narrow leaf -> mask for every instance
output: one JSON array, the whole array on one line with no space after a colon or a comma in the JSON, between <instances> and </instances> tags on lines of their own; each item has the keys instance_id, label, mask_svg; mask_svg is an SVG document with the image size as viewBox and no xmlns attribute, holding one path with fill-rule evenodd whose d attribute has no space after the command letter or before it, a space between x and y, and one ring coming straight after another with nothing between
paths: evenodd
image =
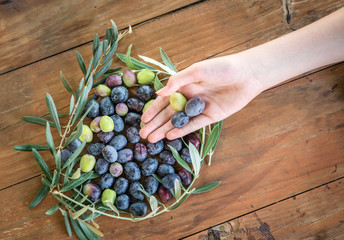
<instances>
[{"instance_id":1,"label":"narrow leaf","mask_svg":"<svg viewBox=\"0 0 344 240\"><path fill-rule=\"evenodd\" d=\"M128 48L126 56L126 58L125 62L127 66L131 69L139 70L141 69L137 67L133 64L132 64L130 55L131 53L132 43Z\"/></svg>"},{"instance_id":2,"label":"narrow leaf","mask_svg":"<svg viewBox=\"0 0 344 240\"><path fill-rule=\"evenodd\" d=\"M98 34L96 34L93 41L93 53L94 55L97 50L100 42Z\"/></svg>"},{"instance_id":3,"label":"narrow leaf","mask_svg":"<svg viewBox=\"0 0 344 240\"><path fill-rule=\"evenodd\" d=\"M174 157L181 166L185 169L191 173L192 173L192 171L188 164L182 159L177 150L172 147L173 146L168 145Z\"/></svg>"},{"instance_id":4,"label":"narrow leaf","mask_svg":"<svg viewBox=\"0 0 344 240\"><path fill-rule=\"evenodd\" d=\"M55 181L56 183L57 172L55 169L54 172L51 185L50 187L52 188L56 185Z\"/></svg>"},{"instance_id":5,"label":"narrow leaf","mask_svg":"<svg viewBox=\"0 0 344 240\"><path fill-rule=\"evenodd\" d=\"M80 137L82 133L82 122L80 122L77 126L77 131L72 133L69 137L64 145L64 147L68 146L71 143Z\"/></svg>"},{"instance_id":6,"label":"narrow leaf","mask_svg":"<svg viewBox=\"0 0 344 240\"><path fill-rule=\"evenodd\" d=\"M93 106L94 103L93 102L91 106L89 106L89 107L85 112L81 118L80 119L78 123L79 125L81 123L82 125L83 121L87 115L91 110Z\"/></svg>"},{"instance_id":7,"label":"narrow leaf","mask_svg":"<svg viewBox=\"0 0 344 240\"><path fill-rule=\"evenodd\" d=\"M79 239L84 240L89 240L88 238L80 227L80 226L77 220L74 220L70 215L70 220L72 224L74 230Z\"/></svg>"},{"instance_id":8,"label":"narrow leaf","mask_svg":"<svg viewBox=\"0 0 344 240\"><path fill-rule=\"evenodd\" d=\"M58 114L58 117L61 118L69 116L69 114ZM45 115L44 117L52 119L51 115L49 114Z\"/></svg>"},{"instance_id":9,"label":"narrow leaf","mask_svg":"<svg viewBox=\"0 0 344 240\"><path fill-rule=\"evenodd\" d=\"M205 145L203 154L202 158L206 158L205 157L210 151L213 147L216 142L217 139L219 135L218 129L219 131L219 127L220 126L216 125L215 126L212 130L207 140Z\"/></svg>"},{"instance_id":10,"label":"narrow leaf","mask_svg":"<svg viewBox=\"0 0 344 240\"><path fill-rule=\"evenodd\" d=\"M71 216L73 219L77 219L79 217L88 210L90 206L88 205L84 207L77 211L72 213Z\"/></svg>"},{"instance_id":11,"label":"narrow leaf","mask_svg":"<svg viewBox=\"0 0 344 240\"><path fill-rule=\"evenodd\" d=\"M71 162L75 160L82 151L84 148L86 144L86 140L83 141L83 142L77 149L69 158L65 163L62 169L65 169Z\"/></svg>"},{"instance_id":12,"label":"narrow leaf","mask_svg":"<svg viewBox=\"0 0 344 240\"><path fill-rule=\"evenodd\" d=\"M97 236L103 237L104 235L103 233L89 224L81 220L78 220L80 225L80 226L86 235L87 235L89 239L96 240L102 240Z\"/></svg>"},{"instance_id":13,"label":"narrow leaf","mask_svg":"<svg viewBox=\"0 0 344 240\"><path fill-rule=\"evenodd\" d=\"M48 193L50 189L50 188L44 185L44 186L41 187L41 188L33 200L28 207L30 209L31 209L38 205L45 197Z\"/></svg>"},{"instance_id":14,"label":"narrow leaf","mask_svg":"<svg viewBox=\"0 0 344 240\"><path fill-rule=\"evenodd\" d=\"M189 145L189 150L192 163L194 172L194 175L197 176L199 175L199 173L201 165L201 158L198 151L194 145L190 142Z\"/></svg>"},{"instance_id":15,"label":"narrow leaf","mask_svg":"<svg viewBox=\"0 0 344 240\"><path fill-rule=\"evenodd\" d=\"M99 45L96 50L94 54L94 56L93 69L96 69L97 65L98 66L100 58L102 54L102 43L99 43Z\"/></svg>"},{"instance_id":16,"label":"narrow leaf","mask_svg":"<svg viewBox=\"0 0 344 240\"><path fill-rule=\"evenodd\" d=\"M76 100L77 102L79 98L83 87L84 85L84 79L83 77L79 83L76 95Z\"/></svg>"},{"instance_id":17,"label":"narrow leaf","mask_svg":"<svg viewBox=\"0 0 344 240\"><path fill-rule=\"evenodd\" d=\"M102 64L103 64L109 60L114 54L118 46L118 42L115 42L111 47L109 51L106 55L106 56L102 62Z\"/></svg>"},{"instance_id":18,"label":"narrow leaf","mask_svg":"<svg viewBox=\"0 0 344 240\"><path fill-rule=\"evenodd\" d=\"M53 155L54 156L56 155L56 151L53 139L50 128L50 125L48 121L46 124L46 140L48 145L50 149L50 151Z\"/></svg>"},{"instance_id":19,"label":"narrow leaf","mask_svg":"<svg viewBox=\"0 0 344 240\"><path fill-rule=\"evenodd\" d=\"M112 34L111 29L106 29L106 33L105 36L109 43L113 42L112 41Z\"/></svg>"},{"instance_id":20,"label":"narrow leaf","mask_svg":"<svg viewBox=\"0 0 344 240\"><path fill-rule=\"evenodd\" d=\"M169 58L166 53L162 48L160 48L160 52L162 60L163 60L164 64L172 70L176 72L178 72L174 65Z\"/></svg>"},{"instance_id":21,"label":"narrow leaf","mask_svg":"<svg viewBox=\"0 0 344 240\"><path fill-rule=\"evenodd\" d=\"M71 178L72 179L78 179L81 175L81 171L79 167L73 174Z\"/></svg>"},{"instance_id":22,"label":"narrow leaf","mask_svg":"<svg viewBox=\"0 0 344 240\"><path fill-rule=\"evenodd\" d=\"M81 70L84 75L85 76L86 76L86 72L87 74L85 63L81 55L78 51L76 51L76 55L79 66Z\"/></svg>"},{"instance_id":23,"label":"narrow leaf","mask_svg":"<svg viewBox=\"0 0 344 240\"><path fill-rule=\"evenodd\" d=\"M178 201L180 199L181 195L181 188L180 183L178 179L175 179L174 185L175 199Z\"/></svg>"},{"instance_id":24,"label":"narrow leaf","mask_svg":"<svg viewBox=\"0 0 344 240\"><path fill-rule=\"evenodd\" d=\"M162 183L162 179L157 175L156 174L152 174L153 177L158 180L158 182Z\"/></svg>"},{"instance_id":25,"label":"narrow leaf","mask_svg":"<svg viewBox=\"0 0 344 240\"><path fill-rule=\"evenodd\" d=\"M103 75L110 67L112 63L112 59L106 63L94 76L94 80Z\"/></svg>"},{"instance_id":26,"label":"narrow leaf","mask_svg":"<svg viewBox=\"0 0 344 240\"><path fill-rule=\"evenodd\" d=\"M147 69L153 71L157 71L157 69L142 62L132 57L130 57L130 60L136 67L137 68L140 70L143 69ZM116 54L121 61L125 63L126 63L126 55L124 54L118 53Z\"/></svg>"},{"instance_id":27,"label":"narrow leaf","mask_svg":"<svg viewBox=\"0 0 344 240\"><path fill-rule=\"evenodd\" d=\"M112 211L113 211L118 215L119 215L119 211L117 209L109 200L105 200L105 202Z\"/></svg>"},{"instance_id":28,"label":"narrow leaf","mask_svg":"<svg viewBox=\"0 0 344 240\"><path fill-rule=\"evenodd\" d=\"M93 171L88 172L83 174L77 179L72 180L65 185L61 190L61 192L64 192L75 188L79 186L85 182L85 181L90 179L88 178L92 175Z\"/></svg>"},{"instance_id":29,"label":"narrow leaf","mask_svg":"<svg viewBox=\"0 0 344 240\"><path fill-rule=\"evenodd\" d=\"M57 170L60 175L61 167L61 150L59 149L56 154L55 159L56 170Z\"/></svg>"},{"instance_id":30,"label":"narrow leaf","mask_svg":"<svg viewBox=\"0 0 344 240\"><path fill-rule=\"evenodd\" d=\"M60 77L64 86L65 86L66 90L73 95L75 95L75 94L68 82L64 76L61 70L60 72Z\"/></svg>"},{"instance_id":31,"label":"narrow leaf","mask_svg":"<svg viewBox=\"0 0 344 240\"><path fill-rule=\"evenodd\" d=\"M14 151L15 150L22 151L32 151L33 147L34 148L38 151L50 150L50 147L45 145L33 144L26 144L22 145L17 145L13 146Z\"/></svg>"},{"instance_id":32,"label":"narrow leaf","mask_svg":"<svg viewBox=\"0 0 344 240\"><path fill-rule=\"evenodd\" d=\"M89 64L89 65L85 79L86 79L86 84L88 80L88 79L91 74L91 73L93 70L93 63L94 61L93 56Z\"/></svg>"},{"instance_id":33,"label":"narrow leaf","mask_svg":"<svg viewBox=\"0 0 344 240\"><path fill-rule=\"evenodd\" d=\"M35 124L46 126L46 122L49 122L50 126L55 127L56 127L54 123L45 119L33 116L23 116L22 119L24 121Z\"/></svg>"},{"instance_id":34,"label":"narrow leaf","mask_svg":"<svg viewBox=\"0 0 344 240\"><path fill-rule=\"evenodd\" d=\"M173 70L157 61L151 58L144 56L139 55L139 57L143 59L145 61L158 66L162 69L164 70L171 75L177 74L175 73L177 72Z\"/></svg>"},{"instance_id":35,"label":"narrow leaf","mask_svg":"<svg viewBox=\"0 0 344 240\"><path fill-rule=\"evenodd\" d=\"M103 44L103 53L105 54L109 45L107 44L109 43L108 40L104 40L102 46Z\"/></svg>"},{"instance_id":36,"label":"narrow leaf","mask_svg":"<svg viewBox=\"0 0 344 240\"><path fill-rule=\"evenodd\" d=\"M92 88L96 87L101 84L104 84L106 81L107 77L103 77L105 78L102 78L94 83L92 86Z\"/></svg>"},{"instance_id":37,"label":"narrow leaf","mask_svg":"<svg viewBox=\"0 0 344 240\"><path fill-rule=\"evenodd\" d=\"M218 135L216 139L215 143L212 149L212 151L214 151L218 142L222 129L223 121L220 121L216 123L218 126Z\"/></svg>"},{"instance_id":38,"label":"narrow leaf","mask_svg":"<svg viewBox=\"0 0 344 240\"><path fill-rule=\"evenodd\" d=\"M186 195L183 199L179 201L176 205L171 208L171 210L175 210L177 208L182 205L182 202L183 204L190 195Z\"/></svg>"},{"instance_id":39,"label":"narrow leaf","mask_svg":"<svg viewBox=\"0 0 344 240\"><path fill-rule=\"evenodd\" d=\"M52 176L50 171L47 165L44 160L35 148L33 148L32 151L35 159L39 166L43 172L48 178L50 180L52 180Z\"/></svg>"},{"instance_id":40,"label":"narrow leaf","mask_svg":"<svg viewBox=\"0 0 344 240\"><path fill-rule=\"evenodd\" d=\"M194 190L192 193L195 194L203 193L211 190L218 186L221 182L219 181L215 181L210 183L209 183L202 186Z\"/></svg>"},{"instance_id":41,"label":"narrow leaf","mask_svg":"<svg viewBox=\"0 0 344 240\"><path fill-rule=\"evenodd\" d=\"M42 175L42 179L41 180L42 184L49 187L50 189L51 183L45 176L46 175Z\"/></svg>"},{"instance_id":42,"label":"narrow leaf","mask_svg":"<svg viewBox=\"0 0 344 240\"><path fill-rule=\"evenodd\" d=\"M75 99L73 95L72 94L70 101L69 116L71 116L74 108Z\"/></svg>"},{"instance_id":43,"label":"narrow leaf","mask_svg":"<svg viewBox=\"0 0 344 240\"><path fill-rule=\"evenodd\" d=\"M111 26L111 31L114 37L114 41L117 41L118 37L118 29L114 21L112 20L111 19L112 28Z\"/></svg>"},{"instance_id":44,"label":"narrow leaf","mask_svg":"<svg viewBox=\"0 0 344 240\"><path fill-rule=\"evenodd\" d=\"M72 236L72 232L68 216L67 212L65 215L64 213L64 219L67 233L70 238Z\"/></svg>"},{"instance_id":45,"label":"narrow leaf","mask_svg":"<svg viewBox=\"0 0 344 240\"><path fill-rule=\"evenodd\" d=\"M59 209L60 205L61 204L58 204L54 206L45 212L46 215L52 215L53 214Z\"/></svg>"},{"instance_id":46,"label":"narrow leaf","mask_svg":"<svg viewBox=\"0 0 344 240\"><path fill-rule=\"evenodd\" d=\"M159 76L155 76L154 81L154 87L155 91L157 91L163 88L164 86L160 81L158 77Z\"/></svg>"},{"instance_id":47,"label":"narrow leaf","mask_svg":"<svg viewBox=\"0 0 344 240\"><path fill-rule=\"evenodd\" d=\"M157 211L158 207L158 202L156 198L152 195L151 195L149 199L150 206L152 211L155 212Z\"/></svg>"},{"instance_id":48,"label":"narrow leaf","mask_svg":"<svg viewBox=\"0 0 344 240\"><path fill-rule=\"evenodd\" d=\"M122 69L122 67L115 67L117 68L110 69L109 68L106 72L106 74L115 73ZM111 74L113 75L115 74Z\"/></svg>"},{"instance_id":49,"label":"narrow leaf","mask_svg":"<svg viewBox=\"0 0 344 240\"><path fill-rule=\"evenodd\" d=\"M48 107L51 117L52 115L53 122L54 122L59 133L60 135L61 133L61 127L60 125L58 116L56 108L53 100L50 94L48 92L46 95L46 103Z\"/></svg>"}]
</instances>

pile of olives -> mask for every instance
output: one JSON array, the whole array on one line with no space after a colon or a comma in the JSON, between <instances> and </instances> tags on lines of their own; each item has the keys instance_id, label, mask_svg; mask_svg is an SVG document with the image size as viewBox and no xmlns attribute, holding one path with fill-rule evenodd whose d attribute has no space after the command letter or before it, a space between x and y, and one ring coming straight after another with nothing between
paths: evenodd
<instances>
[{"instance_id":1,"label":"pile of olives","mask_svg":"<svg viewBox=\"0 0 344 240\"><path fill-rule=\"evenodd\" d=\"M87 116L92 119L89 126L83 125L81 136L65 148L61 153L62 162L66 162L71 155L81 144L85 139L88 143L87 148L88 153L82 156L80 162L80 168L82 172L94 171L101 176L92 182L83 185L83 193L88 196L88 200L95 201L101 199L102 203L107 207L107 200L121 210L127 210L135 216L144 216L147 212L147 205L144 199L144 195L139 189L143 186L144 190L150 194L157 194L158 198L164 203L173 198L170 189L174 189L174 183L176 179L185 186L189 185L192 181L191 173L181 167L176 161L169 146L175 148L187 163L191 163L190 152L181 139L169 140L161 140L155 143L148 143L140 138L138 127L141 123L141 115L151 104L157 96L149 84L153 82L155 75L151 70L142 70L136 74L129 69L124 71L122 76L118 75L109 76L104 83L97 86L95 90L98 100L92 99L87 102L85 109L91 108ZM178 108L179 112L184 110L187 116L195 116L200 110L194 106L199 104L199 99L186 101L182 108ZM201 140L194 134L189 134L183 138L186 145L190 142L198 149ZM171 104L175 106L175 98L181 98L179 94L171 96ZM180 118L173 117L175 124L179 126ZM161 179L161 183L152 175L156 175Z\"/></svg>"}]
</instances>

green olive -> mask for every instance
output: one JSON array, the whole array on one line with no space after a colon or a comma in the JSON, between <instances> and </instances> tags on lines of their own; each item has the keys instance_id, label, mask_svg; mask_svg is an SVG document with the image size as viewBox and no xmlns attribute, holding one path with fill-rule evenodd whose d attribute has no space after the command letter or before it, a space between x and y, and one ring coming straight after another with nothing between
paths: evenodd
<instances>
[{"instance_id":1,"label":"green olive","mask_svg":"<svg viewBox=\"0 0 344 240\"><path fill-rule=\"evenodd\" d=\"M105 189L102 194L101 199L102 203L104 204L102 205L108 206L108 205L105 201L107 200L111 202L113 204L114 204L116 197L116 192L113 190L109 189Z\"/></svg>"},{"instance_id":2,"label":"green olive","mask_svg":"<svg viewBox=\"0 0 344 240\"><path fill-rule=\"evenodd\" d=\"M151 83L154 79L155 75L151 70L143 69L145 70L141 70L137 75L137 79L139 84L147 84Z\"/></svg>"},{"instance_id":3,"label":"green olive","mask_svg":"<svg viewBox=\"0 0 344 240\"><path fill-rule=\"evenodd\" d=\"M84 154L81 158L80 163L80 167L82 172L87 172L91 171L94 167L96 163L96 160L94 156L90 154Z\"/></svg>"},{"instance_id":4,"label":"green olive","mask_svg":"<svg viewBox=\"0 0 344 240\"><path fill-rule=\"evenodd\" d=\"M111 117L107 116L102 116L101 120L100 121L100 127L103 132L110 132L114 130L114 123Z\"/></svg>"},{"instance_id":5,"label":"green olive","mask_svg":"<svg viewBox=\"0 0 344 240\"><path fill-rule=\"evenodd\" d=\"M170 104L173 109L178 112L179 112L183 111L185 106L187 102L187 99L180 93L177 92L170 95Z\"/></svg>"},{"instance_id":6,"label":"green olive","mask_svg":"<svg viewBox=\"0 0 344 240\"><path fill-rule=\"evenodd\" d=\"M149 100L146 104L145 104L143 109L142 112L143 113L147 110L150 105L154 102L154 99Z\"/></svg>"},{"instance_id":7,"label":"green olive","mask_svg":"<svg viewBox=\"0 0 344 240\"><path fill-rule=\"evenodd\" d=\"M90 128L86 125L83 125L82 128L82 133L79 138L79 139L82 143L85 139L87 142L91 142L93 139L93 133Z\"/></svg>"},{"instance_id":8,"label":"green olive","mask_svg":"<svg viewBox=\"0 0 344 240\"><path fill-rule=\"evenodd\" d=\"M106 97L111 95L111 89L107 86L103 84L99 84L96 88L95 90L95 94L102 97Z\"/></svg>"}]
</instances>

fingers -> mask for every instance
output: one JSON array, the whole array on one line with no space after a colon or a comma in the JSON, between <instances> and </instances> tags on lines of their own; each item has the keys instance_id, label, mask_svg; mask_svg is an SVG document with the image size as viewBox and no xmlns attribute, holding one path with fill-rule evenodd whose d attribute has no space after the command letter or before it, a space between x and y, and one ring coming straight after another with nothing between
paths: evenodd
<instances>
[{"instance_id":1,"label":"fingers","mask_svg":"<svg viewBox=\"0 0 344 240\"><path fill-rule=\"evenodd\" d=\"M160 112L149 122L140 130L140 136L145 139L154 131L162 126L171 119L171 117L177 112L169 105L166 107Z\"/></svg>"},{"instance_id":2,"label":"fingers","mask_svg":"<svg viewBox=\"0 0 344 240\"><path fill-rule=\"evenodd\" d=\"M201 128L210 124L214 122L211 118L206 115L202 114L198 116L191 119L190 118L190 122L185 126L181 128L176 128L172 129L166 134L166 138L170 140L171 140L182 137Z\"/></svg>"},{"instance_id":3,"label":"fingers","mask_svg":"<svg viewBox=\"0 0 344 240\"><path fill-rule=\"evenodd\" d=\"M168 106L169 102L169 97L164 97L158 96L148 108L143 114L141 117L141 121L145 123L147 123L153 119L156 115Z\"/></svg>"},{"instance_id":4,"label":"fingers","mask_svg":"<svg viewBox=\"0 0 344 240\"><path fill-rule=\"evenodd\" d=\"M164 125L157 129L152 133L148 136L148 141L152 143L154 143L164 138L165 138L167 132L168 132L174 128L174 127L171 122L172 121L169 121L164 124Z\"/></svg>"}]
</instances>

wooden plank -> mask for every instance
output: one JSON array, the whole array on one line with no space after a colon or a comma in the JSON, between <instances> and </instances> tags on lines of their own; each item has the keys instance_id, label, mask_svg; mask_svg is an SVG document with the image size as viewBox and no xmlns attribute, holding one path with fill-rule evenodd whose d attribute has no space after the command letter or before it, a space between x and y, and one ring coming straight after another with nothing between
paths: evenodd
<instances>
[{"instance_id":1,"label":"wooden plank","mask_svg":"<svg viewBox=\"0 0 344 240\"><path fill-rule=\"evenodd\" d=\"M110 27L110 18L116 21L120 29L143 22L147 20L164 14L197 2L197 0L158 1L150 0L139 1L131 0L112 1L108 0L95 1L79 0L76 1L60 0L51 1L39 0L20 1L16 0L6 1L0 1L0 14L1 18L0 29L0 51L1 55L0 62L0 74L19 67L59 53L92 40L96 33L103 35L106 28Z\"/></svg>"},{"instance_id":2,"label":"wooden plank","mask_svg":"<svg viewBox=\"0 0 344 240\"><path fill-rule=\"evenodd\" d=\"M203 167L197 186L216 180L222 181L221 185L211 192L190 197L183 206L174 211L143 222L131 223L100 218L97 222L101 225L106 239L175 239L180 238L270 204L344 176L344 114L343 95L344 63L342 63L285 85L270 90L260 95L245 108L224 122L224 129L211 167ZM42 238L51 234L59 240L66 236L62 226L62 218L57 218L44 216L45 211L55 203L51 198L47 199L36 209L29 212L26 208L41 184L38 177L0 191L0 199L11 199L13 204L8 205L5 200L0 203L0 208L4 210L4 223L1 227L4 231L3 237L7 239L20 238ZM43 226L38 231L34 226Z\"/></svg>"},{"instance_id":3,"label":"wooden plank","mask_svg":"<svg viewBox=\"0 0 344 240\"><path fill-rule=\"evenodd\" d=\"M224 0L205 2L149 22L134 29L134 33L126 39L124 39L119 51L124 52L128 44L134 42L134 54L138 53L158 59L159 55L158 47L162 46L181 69L195 62L214 55L218 53L227 54L259 44L290 31L283 21L281 6L278 1L237 1L229 2ZM5 170L5 176L0 179L0 189L39 174L39 171L31 160L31 154L19 154L6 147L34 141L38 143L44 143L44 133L41 128L20 122L20 117L24 115L31 115L42 116L48 113L45 104L45 92L51 93L55 100L58 109L62 109L69 103L66 92L58 78L58 73L61 69L74 88L81 77L81 73L78 69L73 50L53 57L21 69L0 76L3 89L7 89L6 94L0 95L0 102L5 103L0 106L0 112L3 117L0 119L1 139L0 167ZM307 8L317 8L319 12L318 17L322 16L321 9L326 12L330 9L335 10L340 4L336 1L321 2L311 1L306 1L304 5L298 5L300 9ZM86 60L90 60L90 44L78 48ZM294 19L306 25L309 20L303 21L305 16L295 14ZM213 45L213 39L217 39L217 43ZM21 171L24 166L28 171ZM5 159L15 159L9 162ZM54 161L49 161L51 167Z\"/></svg>"},{"instance_id":4,"label":"wooden plank","mask_svg":"<svg viewBox=\"0 0 344 240\"><path fill-rule=\"evenodd\" d=\"M209 239L228 240L239 239L243 240L256 239L267 240L272 238L281 240L286 239L344 239L344 208L343 204L344 192L344 184L342 179L281 202L236 219L231 220L207 230L184 239L189 240L204 240Z\"/></svg>"}]
</instances>

